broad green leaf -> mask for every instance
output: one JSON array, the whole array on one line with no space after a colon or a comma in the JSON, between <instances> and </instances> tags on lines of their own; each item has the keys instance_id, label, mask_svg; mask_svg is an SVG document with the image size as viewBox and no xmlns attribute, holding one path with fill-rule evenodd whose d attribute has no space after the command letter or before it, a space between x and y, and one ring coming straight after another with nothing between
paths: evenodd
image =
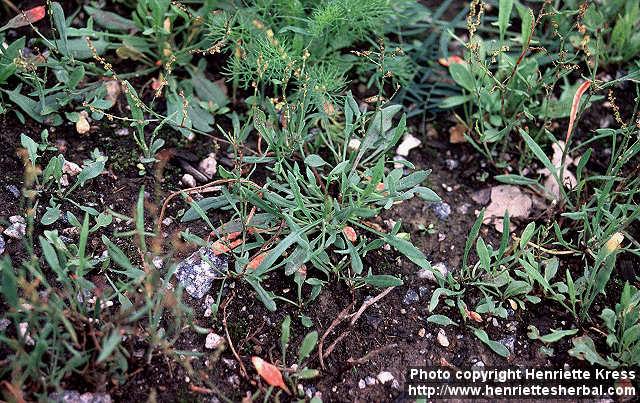
<instances>
[{"instance_id":1,"label":"broad green leaf","mask_svg":"<svg viewBox=\"0 0 640 403\"><path fill-rule=\"evenodd\" d=\"M300 346L298 354L298 364L302 363L310 354L314 349L318 340L318 331L314 331L307 334L303 340Z\"/></svg>"},{"instance_id":2,"label":"broad green leaf","mask_svg":"<svg viewBox=\"0 0 640 403\"><path fill-rule=\"evenodd\" d=\"M283 357L283 362L286 356L286 352L289 342L290 336L291 318L288 314L283 321L281 325L281 332L280 341Z\"/></svg>"},{"instance_id":3,"label":"broad green leaf","mask_svg":"<svg viewBox=\"0 0 640 403\"><path fill-rule=\"evenodd\" d=\"M427 322L435 323L440 325L442 326L446 326L453 325L458 326L458 324L446 316L438 314L433 314L435 315L432 315L427 318Z\"/></svg>"},{"instance_id":4,"label":"broad green leaf","mask_svg":"<svg viewBox=\"0 0 640 403\"><path fill-rule=\"evenodd\" d=\"M530 222L525 228L521 236L519 244L521 249L524 249L533 236L535 232L535 222Z\"/></svg>"},{"instance_id":5,"label":"broad green leaf","mask_svg":"<svg viewBox=\"0 0 640 403\"><path fill-rule=\"evenodd\" d=\"M205 101L215 103L217 106L222 107L228 104L229 100L222 90L217 84L206 78L202 72L198 71L192 73L192 82L195 90L198 97Z\"/></svg>"},{"instance_id":6,"label":"broad green leaf","mask_svg":"<svg viewBox=\"0 0 640 403\"><path fill-rule=\"evenodd\" d=\"M126 31L136 30L137 28L133 21L125 18L118 14L93 7L87 5L84 7L87 12L94 20L97 24L107 29L113 30Z\"/></svg>"},{"instance_id":7,"label":"broad green leaf","mask_svg":"<svg viewBox=\"0 0 640 403\"><path fill-rule=\"evenodd\" d=\"M425 255L409 241L402 239L392 235L386 235L384 238L385 242L392 246L406 257L411 261L422 268L427 268L428 270L431 266Z\"/></svg>"},{"instance_id":8,"label":"broad green leaf","mask_svg":"<svg viewBox=\"0 0 640 403\"><path fill-rule=\"evenodd\" d=\"M311 154L305 158L305 164L306 164L312 167L319 167L327 164L327 163L323 158L316 154Z\"/></svg>"},{"instance_id":9,"label":"broad green leaf","mask_svg":"<svg viewBox=\"0 0 640 403\"><path fill-rule=\"evenodd\" d=\"M466 63L452 63L449 67L450 74L456 83L463 88L471 92L475 91L475 80Z\"/></svg>"},{"instance_id":10,"label":"broad green leaf","mask_svg":"<svg viewBox=\"0 0 640 403\"><path fill-rule=\"evenodd\" d=\"M44 225L49 225L54 223L60 218L61 214L60 208L57 205L53 207L47 207L46 211L43 215L41 219L41 223Z\"/></svg>"},{"instance_id":11,"label":"broad green leaf","mask_svg":"<svg viewBox=\"0 0 640 403\"><path fill-rule=\"evenodd\" d=\"M562 330L563 329L557 330L551 329L551 333L540 337L539 340L545 343L553 343L558 341L567 336L575 335L578 331L578 329Z\"/></svg>"},{"instance_id":12,"label":"broad green leaf","mask_svg":"<svg viewBox=\"0 0 640 403\"><path fill-rule=\"evenodd\" d=\"M52 13L54 25L60 39L58 46L61 53L66 56L69 56L69 49L67 35L67 27L64 12L60 4L56 2L52 2L50 8Z\"/></svg>"},{"instance_id":13,"label":"broad green leaf","mask_svg":"<svg viewBox=\"0 0 640 403\"><path fill-rule=\"evenodd\" d=\"M26 134L21 134L21 144L27 151L31 163L35 165L36 161L38 157L37 153L38 149L38 145L31 137L24 135Z\"/></svg>"},{"instance_id":14,"label":"broad green leaf","mask_svg":"<svg viewBox=\"0 0 640 403\"><path fill-rule=\"evenodd\" d=\"M370 275L364 278L365 283L373 286L377 288L381 288L392 287L403 285L403 281L395 276L387 275Z\"/></svg>"},{"instance_id":15,"label":"broad green leaf","mask_svg":"<svg viewBox=\"0 0 640 403\"><path fill-rule=\"evenodd\" d=\"M271 293L265 290L260 283L259 279L252 277L247 277L246 279L249 284L253 287L257 294L259 299L262 301L266 308L270 311L275 312L277 308L275 301Z\"/></svg>"}]
</instances>

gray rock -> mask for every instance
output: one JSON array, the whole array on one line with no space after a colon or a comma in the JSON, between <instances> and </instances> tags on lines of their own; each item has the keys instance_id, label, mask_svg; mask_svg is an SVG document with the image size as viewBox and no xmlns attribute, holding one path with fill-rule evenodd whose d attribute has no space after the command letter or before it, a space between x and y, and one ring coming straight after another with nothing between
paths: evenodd
<instances>
[{"instance_id":1,"label":"gray rock","mask_svg":"<svg viewBox=\"0 0 640 403\"><path fill-rule=\"evenodd\" d=\"M85 393L81 394L77 391L70 390L66 390L59 393L53 393L49 395L48 401L58 403L112 403L111 395L104 393Z\"/></svg>"},{"instance_id":2,"label":"gray rock","mask_svg":"<svg viewBox=\"0 0 640 403\"><path fill-rule=\"evenodd\" d=\"M1 234L0 237L0 255L4 253L5 249L5 243L4 239Z\"/></svg>"},{"instance_id":3,"label":"gray rock","mask_svg":"<svg viewBox=\"0 0 640 403\"><path fill-rule=\"evenodd\" d=\"M176 269L176 277L187 292L193 297L199 299L203 297L210 289L214 278L224 275L228 269L228 261L226 257L222 256L216 256L210 248L206 247L202 247L180 263Z\"/></svg>"},{"instance_id":4,"label":"gray rock","mask_svg":"<svg viewBox=\"0 0 640 403\"><path fill-rule=\"evenodd\" d=\"M429 288L428 288L424 286L420 286L418 291L419 293L420 298L425 298L429 293Z\"/></svg>"},{"instance_id":5,"label":"gray rock","mask_svg":"<svg viewBox=\"0 0 640 403\"><path fill-rule=\"evenodd\" d=\"M360 379L358 385L359 389L365 389L366 387L366 383L364 379Z\"/></svg>"},{"instance_id":6,"label":"gray rock","mask_svg":"<svg viewBox=\"0 0 640 403\"><path fill-rule=\"evenodd\" d=\"M438 271L445 279L448 273L448 268L444 262L440 262L432 265L431 269L424 269L426 268L421 269L417 272L417 276L422 279L426 279L436 283L437 281L433 271Z\"/></svg>"},{"instance_id":7,"label":"gray rock","mask_svg":"<svg viewBox=\"0 0 640 403\"><path fill-rule=\"evenodd\" d=\"M448 170L452 171L458 168L459 166L459 161L458 161L454 159L446 159L444 162L445 165Z\"/></svg>"},{"instance_id":8,"label":"gray rock","mask_svg":"<svg viewBox=\"0 0 640 403\"><path fill-rule=\"evenodd\" d=\"M510 336L503 339L499 340L499 342L509 349L510 353L514 353L515 346L515 342L516 340L515 336Z\"/></svg>"},{"instance_id":9,"label":"gray rock","mask_svg":"<svg viewBox=\"0 0 640 403\"><path fill-rule=\"evenodd\" d=\"M450 205L444 202L438 202L440 203L435 203L431 205L431 208L438 219L442 220L446 220L449 216L451 213L451 209Z\"/></svg>"},{"instance_id":10,"label":"gray rock","mask_svg":"<svg viewBox=\"0 0 640 403\"><path fill-rule=\"evenodd\" d=\"M488 204L491 199L491 190L490 188L486 188L475 192L471 195L471 197L476 203L480 205L484 205Z\"/></svg>"},{"instance_id":11,"label":"gray rock","mask_svg":"<svg viewBox=\"0 0 640 403\"><path fill-rule=\"evenodd\" d=\"M9 227L4 230L4 234L11 238L18 239L22 239L26 232L26 226L24 218L17 215L15 215L8 218L11 224Z\"/></svg>"},{"instance_id":12,"label":"gray rock","mask_svg":"<svg viewBox=\"0 0 640 403\"><path fill-rule=\"evenodd\" d=\"M402 302L406 305L410 305L419 301L419 297L417 292L413 289L409 289L406 294Z\"/></svg>"},{"instance_id":13,"label":"gray rock","mask_svg":"<svg viewBox=\"0 0 640 403\"><path fill-rule=\"evenodd\" d=\"M375 385L377 382L375 378L371 376L367 376L365 379L365 381L368 386Z\"/></svg>"},{"instance_id":14,"label":"gray rock","mask_svg":"<svg viewBox=\"0 0 640 403\"><path fill-rule=\"evenodd\" d=\"M19 198L21 193L20 194L20 190L14 185L9 185L5 186L6 190L10 192L14 197Z\"/></svg>"}]
</instances>

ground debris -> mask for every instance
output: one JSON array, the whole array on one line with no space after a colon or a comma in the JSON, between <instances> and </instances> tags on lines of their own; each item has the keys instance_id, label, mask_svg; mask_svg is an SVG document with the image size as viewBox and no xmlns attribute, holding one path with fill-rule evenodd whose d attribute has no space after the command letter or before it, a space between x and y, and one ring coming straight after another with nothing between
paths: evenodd
<instances>
[{"instance_id":1,"label":"ground debris","mask_svg":"<svg viewBox=\"0 0 640 403\"><path fill-rule=\"evenodd\" d=\"M60 393L56 392L49 395L48 400L54 403L112 403L111 395L104 393L89 393L89 392L81 394L77 391L71 390L65 390Z\"/></svg>"},{"instance_id":2,"label":"ground debris","mask_svg":"<svg viewBox=\"0 0 640 403\"><path fill-rule=\"evenodd\" d=\"M391 372L385 371L381 371L377 376L378 381L383 384L385 384L394 380L395 378Z\"/></svg>"},{"instance_id":3,"label":"ground debris","mask_svg":"<svg viewBox=\"0 0 640 403\"><path fill-rule=\"evenodd\" d=\"M421 144L421 140L410 134L406 134L403 139L399 146L397 148L396 153L401 156L406 157L408 156L411 150L417 147Z\"/></svg>"},{"instance_id":4,"label":"ground debris","mask_svg":"<svg viewBox=\"0 0 640 403\"><path fill-rule=\"evenodd\" d=\"M503 227L503 216L507 210L510 218L528 218L530 214L533 203L531 197L521 191L519 187L508 185L500 185L491 188L491 202L486 209L484 219L485 224L492 222L498 232L502 233Z\"/></svg>"},{"instance_id":5,"label":"ground debris","mask_svg":"<svg viewBox=\"0 0 640 403\"><path fill-rule=\"evenodd\" d=\"M2 232L7 236L14 239L18 239L18 240L23 238L26 232L26 226L24 218L18 215L14 215L9 218L11 225Z\"/></svg>"},{"instance_id":6,"label":"ground debris","mask_svg":"<svg viewBox=\"0 0 640 403\"><path fill-rule=\"evenodd\" d=\"M206 247L202 247L180 263L176 269L176 277L191 296L198 299L203 297L210 289L214 278L221 276L228 270L228 262L226 256L216 256L210 248Z\"/></svg>"}]
</instances>

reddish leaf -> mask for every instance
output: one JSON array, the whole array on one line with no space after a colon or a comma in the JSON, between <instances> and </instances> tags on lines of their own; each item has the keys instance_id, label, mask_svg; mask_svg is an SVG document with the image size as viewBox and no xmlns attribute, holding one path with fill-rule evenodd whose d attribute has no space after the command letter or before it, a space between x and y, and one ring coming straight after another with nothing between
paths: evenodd
<instances>
[{"instance_id":1,"label":"reddish leaf","mask_svg":"<svg viewBox=\"0 0 640 403\"><path fill-rule=\"evenodd\" d=\"M345 226L343 229L343 233L348 240L353 243L354 242L356 242L357 238L357 234L353 228L349 226Z\"/></svg>"},{"instance_id":2,"label":"reddish leaf","mask_svg":"<svg viewBox=\"0 0 640 403\"><path fill-rule=\"evenodd\" d=\"M465 63L464 59L456 55L453 55L447 58L441 58L437 61L443 66L448 67L452 64L460 64Z\"/></svg>"},{"instance_id":3,"label":"reddish leaf","mask_svg":"<svg viewBox=\"0 0 640 403\"><path fill-rule=\"evenodd\" d=\"M44 18L46 14L46 10L45 6L39 6L20 13L7 22L0 30L1 31L8 29L23 27L38 21Z\"/></svg>"},{"instance_id":4,"label":"reddish leaf","mask_svg":"<svg viewBox=\"0 0 640 403\"><path fill-rule=\"evenodd\" d=\"M476 312L467 310L466 313L468 317L477 322L483 322L483 320L481 316Z\"/></svg>"},{"instance_id":5,"label":"reddish leaf","mask_svg":"<svg viewBox=\"0 0 640 403\"><path fill-rule=\"evenodd\" d=\"M565 143L568 144L573 128L581 99L583 95L589 87L591 83L590 81L586 81L578 88L574 96L570 113L570 119L566 137Z\"/></svg>"},{"instance_id":6,"label":"reddish leaf","mask_svg":"<svg viewBox=\"0 0 640 403\"><path fill-rule=\"evenodd\" d=\"M290 394L289 390L285 384L281 373L277 367L270 363L265 361L259 357L256 356L252 357L252 362L258 373L269 385L281 388L286 392Z\"/></svg>"},{"instance_id":7,"label":"reddish leaf","mask_svg":"<svg viewBox=\"0 0 640 403\"><path fill-rule=\"evenodd\" d=\"M219 240L213 243L211 247L215 255L223 254L232 250L243 243L243 239L236 239L240 236L241 232L232 232L225 236L224 236ZM217 234L213 231L211 234L213 236Z\"/></svg>"},{"instance_id":8,"label":"reddish leaf","mask_svg":"<svg viewBox=\"0 0 640 403\"><path fill-rule=\"evenodd\" d=\"M247 267L249 269L253 270L257 269L265 258L267 254L265 253L261 253L250 261Z\"/></svg>"}]
</instances>

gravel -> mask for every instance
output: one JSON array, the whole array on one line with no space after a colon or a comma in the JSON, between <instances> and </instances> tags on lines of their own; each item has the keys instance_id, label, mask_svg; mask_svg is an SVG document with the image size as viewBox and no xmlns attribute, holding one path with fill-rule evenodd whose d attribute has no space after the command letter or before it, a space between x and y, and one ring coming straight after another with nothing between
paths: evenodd
<instances>
[{"instance_id":1,"label":"gravel","mask_svg":"<svg viewBox=\"0 0 640 403\"><path fill-rule=\"evenodd\" d=\"M65 391L53 393L48 396L48 401L54 403L111 403L112 401L110 394L100 393L85 393L81 394L77 391L71 390L63 390Z\"/></svg>"},{"instance_id":2,"label":"gravel","mask_svg":"<svg viewBox=\"0 0 640 403\"><path fill-rule=\"evenodd\" d=\"M202 247L180 263L176 269L176 277L183 286L189 295L200 300L210 289L214 278L224 274L228 269L228 261L226 257L222 256L216 256L210 248Z\"/></svg>"}]
</instances>

